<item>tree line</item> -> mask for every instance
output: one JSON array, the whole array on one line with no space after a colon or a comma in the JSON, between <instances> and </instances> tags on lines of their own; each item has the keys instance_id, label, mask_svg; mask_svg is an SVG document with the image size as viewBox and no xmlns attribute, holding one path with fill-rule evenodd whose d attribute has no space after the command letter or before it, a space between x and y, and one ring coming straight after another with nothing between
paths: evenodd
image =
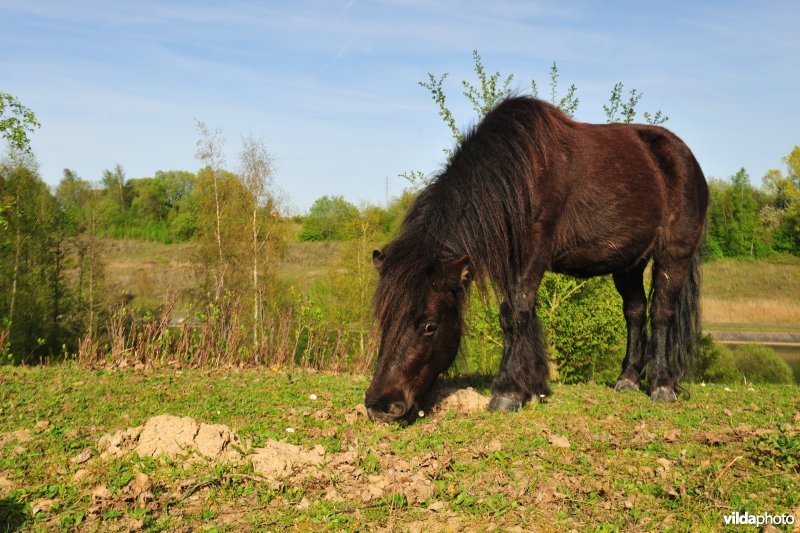
<instances>
[{"instance_id":1,"label":"tree line","mask_svg":"<svg viewBox=\"0 0 800 533\"><path fill-rule=\"evenodd\" d=\"M800 255L800 146L795 146L791 152L782 159L786 170L771 169L763 176L760 187L753 184L746 169L742 168L735 174L726 179L712 177L708 179L710 202L706 230L704 257L706 261L722 258L762 258L777 253ZM301 219L304 227L298 238L304 241L327 241L346 240L354 237L353 226L361 212L357 207L340 196L323 196L315 201L308 213ZM392 236L402 218L402 208L410 202L413 192L407 191L405 197L395 201L386 209L376 206L366 206L367 210L374 211L376 225L384 235ZM413 182L416 175L409 174Z\"/></svg>"},{"instance_id":2,"label":"tree line","mask_svg":"<svg viewBox=\"0 0 800 533\"><path fill-rule=\"evenodd\" d=\"M46 357L70 357L81 351L93 354L108 346L114 319L127 315L126 329L153 310L144 310L139 318L125 309L129 299L126 294L113 294L105 282L105 250L110 238L141 238L167 242L192 240L191 259L200 281L191 299L209 315L208 305L221 307L225 300L235 300L237 306L252 310L241 323L256 344L266 328L263 310L274 302L268 297L277 284L272 271L285 246L285 221L279 215L279 199L272 189L272 159L263 144L253 139L245 139L235 172L223 169L208 149L221 150L222 139L211 137L205 125L199 124L198 159L203 166L197 173L185 171L158 171L153 177L128 179L121 165L104 171L99 182L92 183L66 168L58 185L51 189L42 179L35 159L25 145L11 145L7 156L0 163L0 315L0 355L14 362L34 362Z\"/></svg>"},{"instance_id":3,"label":"tree line","mask_svg":"<svg viewBox=\"0 0 800 533\"><path fill-rule=\"evenodd\" d=\"M710 203L708 216L705 252L706 259L725 257L747 257L760 258L779 252L800 255L800 146L796 146L783 160L786 170L785 174L779 169L769 170L762 179L761 187L752 186L748 172L743 168L727 180L709 179Z\"/></svg>"}]
</instances>

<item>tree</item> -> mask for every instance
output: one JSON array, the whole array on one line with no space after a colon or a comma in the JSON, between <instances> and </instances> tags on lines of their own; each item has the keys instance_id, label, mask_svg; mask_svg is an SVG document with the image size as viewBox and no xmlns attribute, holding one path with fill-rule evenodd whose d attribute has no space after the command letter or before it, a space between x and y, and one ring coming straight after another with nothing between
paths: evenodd
<instances>
[{"instance_id":1,"label":"tree","mask_svg":"<svg viewBox=\"0 0 800 533\"><path fill-rule=\"evenodd\" d=\"M196 181L196 175L190 172L180 170L156 171L154 178L163 191L167 224L168 224L170 240L181 241L187 240L193 236L196 229L196 221L194 217L194 202L193 193Z\"/></svg>"},{"instance_id":2,"label":"tree","mask_svg":"<svg viewBox=\"0 0 800 533\"><path fill-rule=\"evenodd\" d=\"M214 199L215 233L217 248L217 266L214 270L215 284L214 290L215 301L219 300L224 291L225 263L222 250L221 225L221 209L219 189L219 179L221 170L224 165L223 145L225 141L220 128L211 132L204 123L198 120L196 126L200 137L195 144L197 148L195 157L206 165L210 171L213 182Z\"/></svg>"},{"instance_id":3,"label":"tree","mask_svg":"<svg viewBox=\"0 0 800 533\"><path fill-rule=\"evenodd\" d=\"M165 222L166 216L169 208L163 183L159 180L155 178L141 178L130 181L131 191L131 206L132 216L138 225L149 222Z\"/></svg>"},{"instance_id":4,"label":"tree","mask_svg":"<svg viewBox=\"0 0 800 533\"><path fill-rule=\"evenodd\" d=\"M385 211L378 207L365 205L352 217L346 223L344 232L348 237L348 244L343 251L343 259L353 283L348 295L356 298L351 308L358 315L351 318L363 324L369 323L370 311L369 298L374 289L376 275L371 253L384 235L382 229Z\"/></svg>"},{"instance_id":5,"label":"tree","mask_svg":"<svg viewBox=\"0 0 800 533\"><path fill-rule=\"evenodd\" d=\"M29 151L30 143L29 135L37 128L41 126L34 114L30 109L20 103L18 99L10 94L4 92L0 92L0 135L16 149L22 151Z\"/></svg>"},{"instance_id":6,"label":"tree","mask_svg":"<svg viewBox=\"0 0 800 533\"><path fill-rule=\"evenodd\" d=\"M16 361L38 361L43 355L57 354L62 344L69 344L70 340L62 320L71 314L72 297L66 274L67 264L66 228L64 212L58 208L54 197L39 175L35 165L20 164L19 160L9 160L0 164L0 198L5 198L9 206L7 223L0 234L0 330L0 338L7 339L9 352Z\"/></svg>"},{"instance_id":7,"label":"tree","mask_svg":"<svg viewBox=\"0 0 800 533\"><path fill-rule=\"evenodd\" d=\"M776 231L779 226L782 215L780 211L769 204L769 194L754 188L750 183L747 171L743 168L728 180L709 179L710 202L707 220L707 230L705 250L706 257L715 258L724 256L731 257L763 257L773 252Z\"/></svg>"},{"instance_id":8,"label":"tree","mask_svg":"<svg viewBox=\"0 0 800 533\"><path fill-rule=\"evenodd\" d=\"M462 79L462 84L465 90L462 94L470 100L479 120L483 118L494 106L499 101L511 94L510 85L514 74L502 75L499 71L487 77L480 53L473 51L474 71L477 78L477 85ZM618 82L612 89L608 105L603 106L608 122L618 122L620 117L624 123L630 123L634 121L637 113L636 108L644 94L635 89L631 90L627 101L623 101L623 82ZM443 83L448 74L446 73L438 77L429 72L427 82L420 82L419 85L428 90L439 108L439 114L450 130L455 141L461 142L462 137L453 114L447 106L447 98L443 88ZM581 100L576 96L577 90L576 84L571 84L564 95L560 98L558 89L560 73L557 65L554 61L549 71L550 102L572 118L576 112ZM660 110L654 114L643 113L644 120L651 124L660 124L669 120ZM538 83L532 79L531 84L531 94L538 98ZM621 110L621 117L616 116Z\"/></svg>"},{"instance_id":9,"label":"tree","mask_svg":"<svg viewBox=\"0 0 800 533\"><path fill-rule=\"evenodd\" d=\"M634 89L631 90L627 101L624 101L622 97L624 86L622 82L618 82L612 89L608 105L603 105L603 109L606 115L607 123L620 122L616 113L621 112L621 122L626 123L630 123L634 122L636 115L636 107L644 94ZM644 112L643 117L646 122L653 125L658 125L666 122L670 119L661 112L659 109L653 116L648 112Z\"/></svg>"},{"instance_id":10,"label":"tree","mask_svg":"<svg viewBox=\"0 0 800 533\"><path fill-rule=\"evenodd\" d=\"M81 312L72 312L68 318L73 324L71 328L76 338L86 334L90 342L94 342L97 329L96 317L99 313L105 299L102 283L104 269L103 250L103 241L99 238L98 217L98 208L100 191L92 189L91 184L69 169L64 169L62 179L56 189L55 196L58 207L64 215L64 224L69 250L68 255L74 255L75 268L77 269L76 284L73 290L76 298L76 307Z\"/></svg>"},{"instance_id":11,"label":"tree","mask_svg":"<svg viewBox=\"0 0 800 533\"><path fill-rule=\"evenodd\" d=\"M160 183L164 193L164 197L167 207L172 208L179 205L182 200L189 196L194 188L196 178L194 174L187 171L178 170L162 171L160 170L155 173L154 179Z\"/></svg>"},{"instance_id":12,"label":"tree","mask_svg":"<svg viewBox=\"0 0 800 533\"><path fill-rule=\"evenodd\" d=\"M86 223L86 213L89 203L93 201L93 191L90 183L82 179L72 170L65 168L63 171L63 176L56 189L55 194L57 202L60 207L64 212L66 217L65 223L73 235L77 234Z\"/></svg>"},{"instance_id":13,"label":"tree","mask_svg":"<svg viewBox=\"0 0 800 533\"><path fill-rule=\"evenodd\" d=\"M768 170L763 179L763 187L769 197L772 211L767 211L764 215L772 218L775 229L775 244L778 249L788 251L796 255L800 254L800 146L795 146L789 154L782 159L786 167L786 175L781 171L776 169Z\"/></svg>"},{"instance_id":14,"label":"tree","mask_svg":"<svg viewBox=\"0 0 800 533\"><path fill-rule=\"evenodd\" d=\"M125 236L131 198L131 186L127 180L125 171L121 165L117 164L113 169L104 169L101 178L102 191L97 205L97 225L108 235L119 237Z\"/></svg>"},{"instance_id":15,"label":"tree","mask_svg":"<svg viewBox=\"0 0 800 533\"><path fill-rule=\"evenodd\" d=\"M749 181L749 176L745 169L741 168L731 179L730 200L730 218L728 232L728 245L732 255L743 256L753 256L755 239L757 231L757 204L754 190Z\"/></svg>"},{"instance_id":16,"label":"tree","mask_svg":"<svg viewBox=\"0 0 800 533\"><path fill-rule=\"evenodd\" d=\"M125 172L121 165L117 164L112 171L108 169L104 170L101 180L107 194L113 201L117 208L123 213L127 210L129 196L126 192L126 177Z\"/></svg>"},{"instance_id":17,"label":"tree","mask_svg":"<svg viewBox=\"0 0 800 533\"><path fill-rule=\"evenodd\" d=\"M476 49L473 53L473 70L477 79L476 84L463 79L461 83L464 88L463 94L471 103L479 121L500 101L511 94L511 82L514 78L513 74L502 75L499 71L488 76L479 53ZM427 89L438 108L438 114L450 131L453 139L459 144L462 140L462 134L455 117L447 104L447 96L443 85L449 74L445 73L439 76L429 73L427 81L418 82L420 86ZM616 114L621 111L622 121L628 123L633 122L636 116L636 107L644 94L634 89L630 92L628 100L622 101L623 85L620 81L613 87L608 105L603 106L608 122L617 122L620 117ZM559 96L558 90L560 73L557 65L554 61L549 71L550 102L570 117L574 117L580 102L575 84L571 84L563 96ZM429 183L429 179L421 171L411 171L400 174L416 189L421 188ZM651 124L661 124L669 119L659 110L655 114L643 113L644 120ZM538 97L538 83L533 79L530 84L532 96ZM444 148L445 153L452 156L452 149Z\"/></svg>"},{"instance_id":18,"label":"tree","mask_svg":"<svg viewBox=\"0 0 800 533\"><path fill-rule=\"evenodd\" d=\"M196 179L193 173L185 171L157 171L154 177L146 177L127 180L123 168L118 165L114 170L106 170L102 176L103 194L99 206L100 219L99 224L106 234L115 237L136 238L166 242L186 240L193 236L196 229L196 221L194 217L194 199L192 195Z\"/></svg>"},{"instance_id":19,"label":"tree","mask_svg":"<svg viewBox=\"0 0 800 533\"><path fill-rule=\"evenodd\" d=\"M247 195L248 208L250 212L250 228L252 263L253 333L253 346L259 346L259 315L262 305L262 295L260 274L262 274L260 267L264 250L265 239L263 219L259 215L264 206L271 203L270 187L273 170L273 159L262 142L256 141L252 136L244 139L240 155L240 177L243 188Z\"/></svg>"},{"instance_id":20,"label":"tree","mask_svg":"<svg viewBox=\"0 0 800 533\"><path fill-rule=\"evenodd\" d=\"M18 99L10 94L0 91L0 134L9 144L12 151L30 153L30 143L29 136L40 124L31 110L20 103ZM0 229L8 228L8 222L5 217L11 206L8 201L0 197Z\"/></svg>"},{"instance_id":21,"label":"tree","mask_svg":"<svg viewBox=\"0 0 800 533\"><path fill-rule=\"evenodd\" d=\"M304 219L300 240L308 241L342 240L346 238L346 227L349 221L358 216L358 209L352 204L348 202L341 196L323 196L315 201L308 214Z\"/></svg>"},{"instance_id":22,"label":"tree","mask_svg":"<svg viewBox=\"0 0 800 533\"><path fill-rule=\"evenodd\" d=\"M558 100L558 85L559 71L556 63L554 62L550 69L550 102L563 111L569 116L573 117L580 101L575 95L577 91L577 87L573 84L571 84L564 96ZM538 87L536 81L532 79L531 84L532 95L538 98Z\"/></svg>"}]
</instances>

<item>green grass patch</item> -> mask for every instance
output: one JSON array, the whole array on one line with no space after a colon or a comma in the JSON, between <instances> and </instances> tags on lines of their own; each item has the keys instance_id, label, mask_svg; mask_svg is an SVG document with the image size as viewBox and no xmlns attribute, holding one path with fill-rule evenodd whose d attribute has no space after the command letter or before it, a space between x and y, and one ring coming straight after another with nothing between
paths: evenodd
<instances>
[{"instance_id":1,"label":"green grass patch","mask_svg":"<svg viewBox=\"0 0 800 533\"><path fill-rule=\"evenodd\" d=\"M800 505L800 474L796 460L800 435L800 397L797 386L692 386L676 404L653 404L643 393L616 394L607 387L594 385L556 386L548 404L528 406L518 414L471 413L427 417L406 428L374 422L353 416L369 380L365 377L291 371L85 371L66 365L41 368L0 367L0 522L8 529L141 529L152 531L181 529L230 531L264 529L370 530L380 526L429 530L510 528L606 531L658 529L719 530L724 528L723 515L734 511L794 513ZM97 441L102 434L137 425L160 413L190 416L201 422L227 424L255 447L271 438L309 447L321 444L330 455L356 450L355 470L331 470L324 475L273 484L259 477L248 463L229 466L127 455L116 459L98 458ZM344 492L345 485L369 491L370 484L404 461L418 466L411 470L429 480L431 489L422 500L391 486L380 496L364 498L362 492ZM151 497L142 502L125 496L142 473L152 482ZM94 458L82 465L71 460L88 447ZM110 493L110 500L101 502L92 493L102 484ZM329 498L330 487L342 489L341 498Z\"/></svg>"},{"instance_id":2,"label":"green grass patch","mask_svg":"<svg viewBox=\"0 0 800 533\"><path fill-rule=\"evenodd\" d=\"M720 259L702 264L703 283L702 290L705 297L728 299L743 299L747 298L758 299L783 298L800 295L800 259L787 255L778 255L773 257L759 260L745 259Z\"/></svg>"}]
</instances>

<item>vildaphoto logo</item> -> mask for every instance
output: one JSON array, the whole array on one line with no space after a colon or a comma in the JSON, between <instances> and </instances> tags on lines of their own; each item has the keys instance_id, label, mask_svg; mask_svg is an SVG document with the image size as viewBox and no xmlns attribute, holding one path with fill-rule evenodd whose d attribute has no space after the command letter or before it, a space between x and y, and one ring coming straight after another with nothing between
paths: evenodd
<instances>
[{"instance_id":1,"label":"vildaphoto logo","mask_svg":"<svg viewBox=\"0 0 800 533\"><path fill-rule=\"evenodd\" d=\"M754 525L758 526L771 525L793 525L795 522L795 517L789 514L779 515L773 515L765 513L761 514L752 514L746 511L744 513L736 512L728 514L723 517L726 525Z\"/></svg>"}]
</instances>

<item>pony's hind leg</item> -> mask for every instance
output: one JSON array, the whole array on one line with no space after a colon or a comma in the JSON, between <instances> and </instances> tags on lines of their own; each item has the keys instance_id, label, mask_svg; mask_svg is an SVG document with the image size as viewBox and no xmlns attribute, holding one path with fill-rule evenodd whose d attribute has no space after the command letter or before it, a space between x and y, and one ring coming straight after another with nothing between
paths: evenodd
<instances>
[{"instance_id":1,"label":"pony's hind leg","mask_svg":"<svg viewBox=\"0 0 800 533\"><path fill-rule=\"evenodd\" d=\"M547 381L549 370L547 356L540 324L535 312L535 298L538 282L534 287L521 291L514 297L503 302L500 308L500 321L504 336L503 355L499 371L492 385L492 397L488 406L489 411L518 411L534 396L541 399L551 393Z\"/></svg>"},{"instance_id":2,"label":"pony's hind leg","mask_svg":"<svg viewBox=\"0 0 800 533\"><path fill-rule=\"evenodd\" d=\"M627 344L625 357L622 366L622 371L615 385L615 391L638 390L643 369L644 351L647 344L647 337L646 324L647 302L643 284L643 273L647 262L643 261L627 271L618 272L613 275L614 284L623 301L623 308L627 329Z\"/></svg>"},{"instance_id":3,"label":"pony's hind leg","mask_svg":"<svg viewBox=\"0 0 800 533\"><path fill-rule=\"evenodd\" d=\"M675 388L682 369L677 368L676 354L669 354L668 351L677 348L669 343L670 329L676 325L678 299L684 289L692 259L690 256L684 260L670 258L670 261L655 261L653 267L653 299L650 310L651 332L652 337L648 354L649 361L648 376L651 399L655 401L673 401L677 399Z\"/></svg>"}]
</instances>

